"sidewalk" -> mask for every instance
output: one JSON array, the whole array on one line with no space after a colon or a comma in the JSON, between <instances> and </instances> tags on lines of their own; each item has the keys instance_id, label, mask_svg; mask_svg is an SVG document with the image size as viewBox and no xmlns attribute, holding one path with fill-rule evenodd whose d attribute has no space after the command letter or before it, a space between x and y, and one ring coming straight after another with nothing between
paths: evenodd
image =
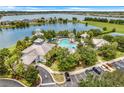
<instances>
[{"instance_id":1,"label":"sidewalk","mask_svg":"<svg viewBox=\"0 0 124 93\"><path fill-rule=\"evenodd\" d=\"M124 59L124 57L119 57L121 58L117 58L110 61L101 62L95 65L85 68L79 70L73 71L69 71L71 72L67 71L71 74L70 75L80 74L81 73L88 69L90 69L95 66L101 66L103 64L115 62L120 60ZM47 70L50 74L54 73L59 74L63 74L65 72L55 71L54 71L48 67L42 64L37 64Z\"/></svg>"}]
</instances>

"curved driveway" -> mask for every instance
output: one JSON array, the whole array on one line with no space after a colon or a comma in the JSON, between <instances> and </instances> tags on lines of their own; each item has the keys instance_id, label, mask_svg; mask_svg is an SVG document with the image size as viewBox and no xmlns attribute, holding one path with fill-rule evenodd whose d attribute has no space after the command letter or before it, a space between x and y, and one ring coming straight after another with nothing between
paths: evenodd
<instances>
[{"instance_id":1,"label":"curved driveway","mask_svg":"<svg viewBox=\"0 0 124 93\"><path fill-rule=\"evenodd\" d=\"M54 83L53 79L52 78L52 77L48 71L43 68L39 66L37 68L39 71L40 76L41 74L42 80L42 84L50 83Z\"/></svg>"},{"instance_id":2,"label":"curved driveway","mask_svg":"<svg viewBox=\"0 0 124 93\"><path fill-rule=\"evenodd\" d=\"M0 79L0 87L24 87L24 86L17 82L12 80L2 79Z\"/></svg>"}]
</instances>

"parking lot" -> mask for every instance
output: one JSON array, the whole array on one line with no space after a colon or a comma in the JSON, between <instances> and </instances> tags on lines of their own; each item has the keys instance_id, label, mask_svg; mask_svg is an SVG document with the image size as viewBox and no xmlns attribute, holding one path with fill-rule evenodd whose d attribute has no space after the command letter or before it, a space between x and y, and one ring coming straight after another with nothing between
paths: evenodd
<instances>
[{"instance_id":1,"label":"parking lot","mask_svg":"<svg viewBox=\"0 0 124 93\"><path fill-rule=\"evenodd\" d=\"M98 66L98 65L93 67L89 69L87 69L79 74L70 75L70 81L68 81L61 85L56 85L58 84L54 83L50 75L48 73L48 78L46 79L47 78L43 78L43 85L42 83L41 87L78 87L78 82L79 84L80 80L86 80L87 76L89 73L95 75L101 75L101 77L103 73L106 72L112 72L116 70L116 69L124 71L124 59L122 60L110 63L104 63ZM44 70L40 68L40 71L43 71L44 71ZM42 76L45 76L43 72L42 72Z\"/></svg>"},{"instance_id":2,"label":"parking lot","mask_svg":"<svg viewBox=\"0 0 124 93\"><path fill-rule=\"evenodd\" d=\"M99 75L103 76L100 74L103 74L105 72L112 72L116 70L120 70L124 72L124 58L123 60L115 61L117 62L107 63L103 63L103 64L92 67L89 69L84 70L84 71L79 74L70 75L70 81L68 81L61 85L57 85L53 80L49 72L44 69L45 68L39 67L38 68L38 69L40 73L40 76L41 74L43 80L42 81L42 85L41 83L40 87L78 87L78 82L79 84L80 80L86 80L87 76L89 73L95 75ZM0 80L0 87L16 87L14 86L18 87L22 87L23 86L18 83L14 81L8 80Z\"/></svg>"},{"instance_id":3,"label":"parking lot","mask_svg":"<svg viewBox=\"0 0 124 93\"><path fill-rule=\"evenodd\" d=\"M108 63L104 64L104 63L99 66L95 66L90 69L88 69L83 72L79 74L71 75L70 76L71 81L67 81L66 83L61 86L66 87L78 87L78 82L79 84L80 80L86 80L87 75L90 73L94 75L101 75L105 72L112 72L116 70L116 69L124 71L124 59L122 60L110 63Z\"/></svg>"}]
</instances>

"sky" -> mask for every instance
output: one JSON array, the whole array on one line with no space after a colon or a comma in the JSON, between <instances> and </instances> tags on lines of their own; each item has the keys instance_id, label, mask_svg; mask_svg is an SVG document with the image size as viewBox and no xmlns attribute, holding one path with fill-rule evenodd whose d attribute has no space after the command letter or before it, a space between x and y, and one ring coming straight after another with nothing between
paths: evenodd
<instances>
[{"instance_id":1,"label":"sky","mask_svg":"<svg viewBox=\"0 0 124 93\"><path fill-rule=\"evenodd\" d=\"M124 11L124 6L0 6L0 11Z\"/></svg>"}]
</instances>

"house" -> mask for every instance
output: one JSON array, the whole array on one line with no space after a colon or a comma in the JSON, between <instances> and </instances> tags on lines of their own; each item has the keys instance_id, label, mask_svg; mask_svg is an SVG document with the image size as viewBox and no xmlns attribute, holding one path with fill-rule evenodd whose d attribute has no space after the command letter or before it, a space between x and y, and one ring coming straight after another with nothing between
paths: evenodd
<instances>
[{"instance_id":1,"label":"house","mask_svg":"<svg viewBox=\"0 0 124 93\"><path fill-rule=\"evenodd\" d=\"M50 44L45 41L42 39L39 38L35 40L33 44L24 50L22 51L22 55L21 59L24 64L29 65L34 62L39 62L37 61L46 62L46 59L43 57L56 45L54 44Z\"/></svg>"},{"instance_id":2,"label":"house","mask_svg":"<svg viewBox=\"0 0 124 93\"><path fill-rule=\"evenodd\" d=\"M109 44L109 42L103 39L93 39L92 41L95 47L96 49L97 47L97 49L106 44Z\"/></svg>"},{"instance_id":3,"label":"house","mask_svg":"<svg viewBox=\"0 0 124 93\"><path fill-rule=\"evenodd\" d=\"M86 33L79 35L82 36L80 37L84 39L90 36L85 32Z\"/></svg>"}]
</instances>

